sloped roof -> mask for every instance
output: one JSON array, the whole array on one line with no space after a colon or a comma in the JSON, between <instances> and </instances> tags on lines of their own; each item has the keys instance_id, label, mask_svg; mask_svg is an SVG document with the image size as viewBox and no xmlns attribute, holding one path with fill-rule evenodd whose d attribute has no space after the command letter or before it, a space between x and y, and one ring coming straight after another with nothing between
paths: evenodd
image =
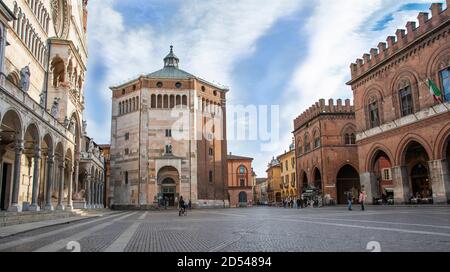
<instances>
[{"instance_id":1,"label":"sloped roof","mask_svg":"<svg viewBox=\"0 0 450 272\"><path fill-rule=\"evenodd\" d=\"M228 155L227 158L229 160L254 160L253 158L241 156L234 155L230 154L232 155Z\"/></svg>"}]
</instances>

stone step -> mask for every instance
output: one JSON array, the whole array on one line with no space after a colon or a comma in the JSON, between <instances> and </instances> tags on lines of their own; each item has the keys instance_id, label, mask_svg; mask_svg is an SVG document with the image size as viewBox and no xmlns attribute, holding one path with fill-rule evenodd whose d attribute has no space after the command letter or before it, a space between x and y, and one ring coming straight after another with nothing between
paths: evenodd
<instances>
[{"instance_id":1,"label":"stone step","mask_svg":"<svg viewBox=\"0 0 450 272\"><path fill-rule=\"evenodd\" d=\"M46 211L40 212L34 212L12 213L0 213L0 227L22 224L37 222L49 220L62 219L72 217L78 217L82 215L74 212L64 211L56 211L52 212Z\"/></svg>"}]
</instances>

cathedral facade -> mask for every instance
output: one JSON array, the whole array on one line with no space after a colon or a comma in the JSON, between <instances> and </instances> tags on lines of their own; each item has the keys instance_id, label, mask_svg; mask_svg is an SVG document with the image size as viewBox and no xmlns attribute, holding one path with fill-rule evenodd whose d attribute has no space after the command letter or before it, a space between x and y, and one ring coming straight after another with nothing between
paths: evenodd
<instances>
[{"instance_id":1,"label":"cathedral facade","mask_svg":"<svg viewBox=\"0 0 450 272\"><path fill-rule=\"evenodd\" d=\"M228 204L226 183L227 175L226 106L226 96L228 89L206 81L179 69L179 60L171 49L164 61L164 68L150 74L141 76L124 84L110 88L113 92L112 107L112 126L110 162L110 182L114 189L114 207L132 207L163 204L175 207L182 196L186 202L191 201L193 206L202 207L222 207Z\"/></svg>"},{"instance_id":2,"label":"cathedral facade","mask_svg":"<svg viewBox=\"0 0 450 272\"><path fill-rule=\"evenodd\" d=\"M83 113L85 108L84 87L88 54L87 47L87 0L8 0L0 2L2 17L0 28L0 126L0 198L1 209L15 212L47 210L72 210L74 206L87 207L101 207L103 167L101 149L86 134L86 124L83 120Z\"/></svg>"}]
</instances>

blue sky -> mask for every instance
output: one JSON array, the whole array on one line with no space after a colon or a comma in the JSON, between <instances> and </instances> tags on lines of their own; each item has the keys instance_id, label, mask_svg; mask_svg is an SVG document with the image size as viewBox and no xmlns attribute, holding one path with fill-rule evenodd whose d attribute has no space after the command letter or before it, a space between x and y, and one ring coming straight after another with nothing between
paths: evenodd
<instances>
[{"instance_id":1,"label":"blue sky","mask_svg":"<svg viewBox=\"0 0 450 272\"><path fill-rule=\"evenodd\" d=\"M261 146L265 141L230 141L228 145L229 152L255 158L254 167L259 177L265 177L265 167L272 157L288 149L292 137L293 119L320 98L352 98L352 91L344 84L350 77L349 65L389 35L394 35L396 28L403 28L410 19L416 21L418 12L428 10L432 1L350 0L271 0L267 1L251 0L232 1L222 0L203 1L199 0L103 0L89 2L89 51L88 78L85 92L87 104L85 117L88 122L88 131L98 143L106 143L110 141L111 94L108 87L143 73L148 73L162 68L162 59L168 52L169 45L173 44L177 55L181 60L181 68L198 76L230 87L228 105L279 105L280 140L270 144L271 150L263 150Z\"/></svg>"}]
</instances>

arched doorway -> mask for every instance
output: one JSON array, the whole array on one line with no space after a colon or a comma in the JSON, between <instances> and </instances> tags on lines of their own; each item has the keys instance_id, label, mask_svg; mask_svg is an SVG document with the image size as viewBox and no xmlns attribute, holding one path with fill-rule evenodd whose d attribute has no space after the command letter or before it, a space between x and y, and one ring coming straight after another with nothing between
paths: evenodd
<instances>
[{"instance_id":1,"label":"arched doorway","mask_svg":"<svg viewBox=\"0 0 450 272\"><path fill-rule=\"evenodd\" d=\"M276 193L275 199L276 203L281 203L282 201L281 193Z\"/></svg>"},{"instance_id":2,"label":"arched doorway","mask_svg":"<svg viewBox=\"0 0 450 272\"><path fill-rule=\"evenodd\" d=\"M21 145L22 133L22 124L19 116L15 111L11 110L3 115L0 126L0 168L1 172L0 179L0 210L7 210L10 208L11 204L18 204L18 198L20 185L15 188L17 188L16 196L13 195L14 188L13 188L15 176L20 179L20 167L15 167L16 164L21 165L21 156L15 156L16 148ZM17 201L16 203L12 202Z\"/></svg>"},{"instance_id":3,"label":"arched doorway","mask_svg":"<svg viewBox=\"0 0 450 272\"><path fill-rule=\"evenodd\" d=\"M360 177L356 169L350 165L345 165L339 170L337 177L337 198L338 204L347 204L348 194L351 193L354 199L357 199L360 191L361 191Z\"/></svg>"},{"instance_id":4,"label":"arched doorway","mask_svg":"<svg viewBox=\"0 0 450 272\"><path fill-rule=\"evenodd\" d=\"M242 205L246 205L248 201L247 200L247 193L245 192L240 192L239 195L239 204Z\"/></svg>"},{"instance_id":5,"label":"arched doorway","mask_svg":"<svg viewBox=\"0 0 450 272\"><path fill-rule=\"evenodd\" d=\"M321 174L319 170L319 169L316 168L314 171L314 187L320 191L322 191L322 179Z\"/></svg>"},{"instance_id":6,"label":"arched doorway","mask_svg":"<svg viewBox=\"0 0 450 272\"><path fill-rule=\"evenodd\" d=\"M419 142L413 141L407 146L404 158L405 163L407 167L409 176L411 192L416 199L417 197L418 203L432 203L433 193L431 181L429 174L428 164L429 158L427 152L423 146Z\"/></svg>"},{"instance_id":7,"label":"arched doorway","mask_svg":"<svg viewBox=\"0 0 450 272\"><path fill-rule=\"evenodd\" d=\"M387 197L393 197L393 188L394 186L392 176L392 165L391 160L387 154L384 151L380 150L375 153L372 162L371 169L375 175L377 184L378 184L378 188L379 192L383 195L383 194Z\"/></svg>"},{"instance_id":8,"label":"arched doorway","mask_svg":"<svg viewBox=\"0 0 450 272\"><path fill-rule=\"evenodd\" d=\"M180 198L179 183L180 179L178 170L176 168L169 166L160 169L158 173L158 184L160 188L158 198L163 201L168 203L169 206L173 207L177 205L176 200Z\"/></svg>"},{"instance_id":9,"label":"arched doorway","mask_svg":"<svg viewBox=\"0 0 450 272\"><path fill-rule=\"evenodd\" d=\"M304 193L307 188L308 188L309 184L306 172L303 172L302 177L302 190Z\"/></svg>"}]
</instances>

